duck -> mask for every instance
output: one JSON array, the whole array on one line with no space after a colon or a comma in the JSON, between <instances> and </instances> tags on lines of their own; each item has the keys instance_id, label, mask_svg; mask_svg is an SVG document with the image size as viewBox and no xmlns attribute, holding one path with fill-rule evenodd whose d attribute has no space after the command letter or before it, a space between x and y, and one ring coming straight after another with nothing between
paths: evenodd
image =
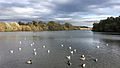
<instances>
[{"instance_id":1,"label":"duck","mask_svg":"<svg viewBox=\"0 0 120 68\"><path fill-rule=\"evenodd\" d=\"M26 63L28 64L32 64L32 60L28 60Z\"/></svg>"},{"instance_id":2,"label":"duck","mask_svg":"<svg viewBox=\"0 0 120 68\"><path fill-rule=\"evenodd\" d=\"M81 67L84 68L86 65L87 64L82 64Z\"/></svg>"},{"instance_id":3,"label":"duck","mask_svg":"<svg viewBox=\"0 0 120 68\"><path fill-rule=\"evenodd\" d=\"M81 55L81 58L79 59L84 60L86 59L84 55Z\"/></svg>"},{"instance_id":4,"label":"duck","mask_svg":"<svg viewBox=\"0 0 120 68\"><path fill-rule=\"evenodd\" d=\"M71 56L66 56L66 57L69 61L71 58Z\"/></svg>"},{"instance_id":5,"label":"duck","mask_svg":"<svg viewBox=\"0 0 120 68\"><path fill-rule=\"evenodd\" d=\"M73 64L68 60L67 63L69 66Z\"/></svg>"}]
</instances>

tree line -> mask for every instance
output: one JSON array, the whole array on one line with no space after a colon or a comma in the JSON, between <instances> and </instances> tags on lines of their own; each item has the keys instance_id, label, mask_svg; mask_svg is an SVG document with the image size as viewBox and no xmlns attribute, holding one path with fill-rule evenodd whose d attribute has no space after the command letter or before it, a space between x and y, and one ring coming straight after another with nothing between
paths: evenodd
<instances>
[{"instance_id":1,"label":"tree line","mask_svg":"<svg viewBox=\"0 0 120 68\"><path fill-rule=\"evenodd\" d=\"M102 20L101 19L99 23L94 23L93 26L92 31L103 32L120 32L120 16L118 17L109 17L106 19Z\"/></svg>"},{"instance_id":2,"label":"tree line","mask_svg":"<svg viewBox=\"0 0 120 68\"><path fill-rule=\"evenodd\" d=\"M47 22L39 21L26 22L22 22L21 21L17 22L14 22L10 23L0 22L0 31L6 32L15 31L54 31L67 30L80 30L81 27L79 26L73 26L72 24L68 23L61 24L57 22L53 21L50 21L46 23Z\"/></svg>"}]
</instances>

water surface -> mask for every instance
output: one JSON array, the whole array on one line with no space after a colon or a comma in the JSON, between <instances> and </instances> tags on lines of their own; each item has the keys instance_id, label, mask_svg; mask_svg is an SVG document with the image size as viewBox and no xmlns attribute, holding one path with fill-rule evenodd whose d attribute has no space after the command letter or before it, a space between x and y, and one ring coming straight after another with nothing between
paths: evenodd
<instances>
[{"instance_id":1,"label":"water surface","mask_svg":"<svg viewBox=\"0 0 120 68\"><path fill-rule=\"evenodd\" d=\"M104 33L101 33L89 31L46 31L42 32L1 32L0 35L0 68L80 68L80 65L84 63L87 66L84 68L120 68L120 35ZM69 55L71 56L71 60L69 61L73 64L70 66L69 67L66 63L67 61L66 56ZM69 47L72 47L71 51L72 50L77 49L77 52L74 52L74 55L70 54L70 50ZM84 54L86 58L86 60L84 61L80 60L80 56L83 54ZM34 64L26 64L26 61L31 59L33 63ZM33 52L34 47L36 49L37 55L34 55L34 50ZM99 61L95 62L92 60L97 58L98 60ZM9 50L13 50L14 52L12 55ZM46 48L41 47L45 44ZM34 41L34 45L32 47L31 45ZM47 50L50 50L50 53L47 53ZM63 46L65 47L61 47L61 44L65 45ZM21 48L21 51L18 50L18 48ZM100 48L95 48L98 46L100 46ZM21 45L20 43L21 40ZM107 45L108 43L108 47Z\"/></svg>"}]
</instances>

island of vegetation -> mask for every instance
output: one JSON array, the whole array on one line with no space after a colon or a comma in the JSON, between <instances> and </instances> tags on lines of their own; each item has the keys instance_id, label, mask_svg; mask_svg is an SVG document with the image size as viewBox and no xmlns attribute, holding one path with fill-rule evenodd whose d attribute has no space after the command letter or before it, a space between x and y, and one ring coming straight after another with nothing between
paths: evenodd
<instances>
[{"instance_id":1,"label":"island of vegetation","mask_svg":"<svg viewBox=\"0 0 120 68\"><path fill-rule=\"evenodd\" d=\"M89 30L91 29L85 26L73 26L72 24L68 23L61 24L57 22L53 21L50 21L46 23L47 22L39 21L26 22L22 22L21 21L17 22L13 22L9 23L4 22L0 22L0 32L8 32L23 31L54 31L69 30Z\"/></svg>"},{"instance_id":2,"label":"island of vegetation","mask_svg":"<svg viewBox=\"0 0 120 68\"><path fill-rule=\"evenodd\" d=\"M94 23L93 26L92 31L101 32L120 32L120 16L118 17L109 17L106 19L102 20L101 19L99 23Z\"/></svg>"}]
</instances>

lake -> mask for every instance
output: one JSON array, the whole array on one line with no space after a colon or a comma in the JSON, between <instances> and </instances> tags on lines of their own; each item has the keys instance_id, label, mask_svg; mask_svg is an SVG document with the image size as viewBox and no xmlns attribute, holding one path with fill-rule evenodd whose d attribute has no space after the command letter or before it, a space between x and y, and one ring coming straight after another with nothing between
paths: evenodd
<instances>
[{"instance_id":1,"label":"lake","mask_svg":"<svg viewBox=\"0 0 120 68\"><path fill-rule=\"evenodd\" d=\"M88 31L79 31L75 30L77 31L52 31L34 32L0 32L0 68L81 68L82 63L83 64L86 64L85 68L120 68L120 35L116 34L107 33L103 33ZM70 56L69 55L71 56L71 60L69 61L73 64L71 66L67 65L68 58L67 60L66 56ZM81 55L85 55L85 59L86 58L84 61L80 60ZM27 64L25 63L29 60L32 60L32 64ZM76 49L72 55L70 52L70 51L74 51L72 50ZM98 59L97 63L96 61L95 63L94 59ZM11 49L13 52L12 54L10 51ZM36 55L33 53L36 52ZM50 51L48 54L48 50ZM45 47L45 48L43 47L44 45ZM71 49L68 48L71 47ZM99 49L98 47L99 45ZM64 46L61 46L62 45ZM22 49L19 49L20 48ZM35 49L37 50L34 50Z\"/></svg>"}]
</instances>

